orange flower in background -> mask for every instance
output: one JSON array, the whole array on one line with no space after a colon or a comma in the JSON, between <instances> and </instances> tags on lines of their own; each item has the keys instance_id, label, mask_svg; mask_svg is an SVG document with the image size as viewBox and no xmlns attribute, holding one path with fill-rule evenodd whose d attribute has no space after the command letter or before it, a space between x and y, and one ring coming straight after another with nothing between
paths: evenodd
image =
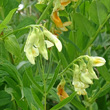
<instances>
[{"instance_id":1,"label":"orange flower in background","mask_svg":"<svg viewBox=\"0 0 110 110\"><path fill-rule=\"evenodd\" d=\"M73 0L71 1L77 2L79 0Z\"/></svg>"},{"instance_id":2,"label":"orange flower in background","mask_svg":"<svg viewBox=\"0 0 110 110\"><path fill-rule=\"evenodd\" d=\"M52 13L51 17L56 26L62 30L63 31L68 31L68 29L64 26L67 26L71 24L70 20L69 22L66 22L62 23L62 22L59 16L58 17L58 12L56 11Z\"/></svg>"},{"instance_id":3,"label":"orange flower in background","mask_svg":"<svg viewBox=\"0 0 110 110\"><path fill-rule=\"evenodd\" d=\"M65 81L64 79L62 80L61 81L57 88L58 92L57 93L60 99L60 101L64 100L65 98L69 97L67 93L66 93L64 89Z\"/></svg>"},{"instance_id":4,"label":"orange flower in background","mask_svg":"<svg viewBox=\"0 0 110 110\"><path fill-rule=\"evenodd\" d=\"M71 4L71 0L62 0L60 1L62 6L67 6L70 2Z\"/></svg>"},{"instance_id":5,"label":"orange flower in background","mask_svg":"<svg viewBox=\"0 0 110 110\"><path fill-rule=\"evenodd\" d=\"M59 16L58 17L58 12L56 11L52 13L52 18L53 22L57 25L56 26L60 28L61 27L63 27L63 24Z\"/></svg>"}]
</instances>

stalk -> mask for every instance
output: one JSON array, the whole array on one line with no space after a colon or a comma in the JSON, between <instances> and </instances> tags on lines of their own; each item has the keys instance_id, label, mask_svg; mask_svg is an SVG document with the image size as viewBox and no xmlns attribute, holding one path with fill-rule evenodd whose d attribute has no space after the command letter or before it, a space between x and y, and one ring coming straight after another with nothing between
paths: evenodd
<instances>
[{"instance_id":1,"label":"stalk","mask_svg":"<svg viewBox=\"0 0 110 110\"><path fill-rule=\"evenodd\" d=\"M44 11L43 12L39 19L38 18L37 24L41 23L40 22L44 17L51 6L54 0L50 0L49 4L48 5Z\"/></svg>"},{"instance_id":2,"label":"stalk","mask_svg":"<svg viewBox=\"0 0 110 110\"><path fill-rule=\"evenodd\" d=\"M105 24L110 17L110 13L106 18L104 22L100 25L93 37L91 38L89 43L87 45L85 49L84 49L82 54L86 54L85 53L90 45L94 42L97 36L101 29Z\"/></svg>"}]
</instances>

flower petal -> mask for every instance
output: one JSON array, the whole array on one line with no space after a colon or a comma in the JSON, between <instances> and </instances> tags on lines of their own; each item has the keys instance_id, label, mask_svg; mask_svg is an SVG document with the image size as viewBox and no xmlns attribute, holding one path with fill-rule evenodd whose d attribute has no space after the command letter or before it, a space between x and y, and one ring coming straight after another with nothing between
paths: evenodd
<instances>
[{"instance_id":1,"label":"flower petal","mask_svg":"<svg viewBox=\"0 0 110 110\"><path fill-rule=\"evenodd\" d=\"M58 27L63 27L63 24L59 16L58 17L58 12L56 10L54 13L53 11L51 17L53 21L56 25Z\"/></svg>"},{"instance_id":2,"label":"flower petal","mask_svg":"<svg viewBox=\"0 0 110 110\"><path fill-rule=\"evenodd\" d=\"M40 30L39 35L39 45L38 50L39 48L39 53L41 53L43 57L47 60L48 60L48 55L45 43L44 36L43 32Z\"/></svg>"},{"instance_id":3,"label":"flower petal","mask_svg":"<svg viewBox=\"0 0 110 110\"><path fill-rule=\"evenodd\" d=\"M106 60L104 58L100 57L90 57L91 60L93 64L93 66L103 66L105 64Z\"/></svg>"},{"instance_id":4,"label":"flower petal","mask_svg":"<svg viewBox=\"0 0 110 110\"><path fill-rule=\"evenodd\" d=\"M54 43L60 53L61 49L62 51L62 45L60 41L57 37L57 36L52 34L52 33L47 30L45 30L43 31L45 36L52 42Z\"/></svg>"},{"instance_id":5,"label":"flower petal","mask_svg":"<svg viewBox=\"0 0 110 110\"><path fill-rule=\"evenodd\" d=\"M39 30L37 28L33 28L33 30L30 30L29 34L27 38L26 43L24 49L24 53L26 49L27 48L34 45L36 41L36 44L38 44L39 39L38 32L39 34Z\"/></svg>"},{"instance_id":6,"label":"flower petal","mask_svg":"<svg viewBox=\"0 0 110 110\"><path fill-rule=\"evenodd\" d=\"M70 0L61 0L61 5L66 6L72 1Z\"/></svg>"},{"instance_id":7,"label":"flower petal","mask_svg":"<svg viewBox=\"0 0 110 110\"><path fill-rule=\"evenodd\" d=\"M81 81L87 84L93 84L92 80L85 74L82 73L80 77Z\"/></svg>"},{"instance_id":8,"label":"flower petal","mask_svg":"<svg viewBox=\"0 0 110 110\"><path fill-rule=\"evenodd\" d=\"M49 48L55 45L51 42L47 40L45 40L45 42L47 46L47 48Z\"/></svg>"}]
</instances>

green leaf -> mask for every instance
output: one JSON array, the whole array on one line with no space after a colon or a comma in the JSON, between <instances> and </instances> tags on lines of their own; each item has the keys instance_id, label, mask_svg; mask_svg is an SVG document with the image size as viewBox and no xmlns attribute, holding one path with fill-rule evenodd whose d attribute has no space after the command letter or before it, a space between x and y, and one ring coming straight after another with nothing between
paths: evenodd
<instances>
[{"instance_id":1,"label":"green leaf","mask_svg":"<svg viewBox=\"0 0 110 110\"><path fill-rule=\"evenodd\" d=\"M97 103L95 102L91 105L90 105L89 109L90 107L90 110L99 110L98 107Z\"/></svg>"},{"instance_id":2,"label":"green leaf","mask_svg":"<svg viewBox=\"0 0 110 110\"><path fill-rule=\"evenodd\" d=\"M38 110L35 106L31 103L31 110Z\"/></svg>"},{"instance_id":3,"label":"green leaf","mask_svg":"<svg viewBox=\"0 0 110 110\"><path fill-rule=\"evenodd\" d=\"M41 12L43 12L47 5L45 4L35 4L35 7Z\"/></svg>"},{"instance_id":4,"label":"green leaf","mask_svg":"<svg viewBox=\"0 0 110 110\"><path fill-rule=\"evenodd\" d=\"M79 110L86 110L86 108L82 105L84 104L81 104L78 100L74 99L70 102Z\"/></svg>"},{"instance_id":5,"label":"green leaf","mask_svg":"<svg viewBox=\"0 0 110 110\"><path fill-rule=\"evenodd\" d=\"M32 94L35 101L38 107L42 110L44 110L44 109L43 105L37 95L34 91L35 90L31 89Z\"/></svg>"},{"instance_id":6,"label":"green leaf","mask_svg":"<svg viewBox=\"0 0 110 110\"><path fill-rule=\"evenodd\" d=\"M90 17L93 21L94 22L99 25L101 25L104 21L106 18L108 14L107 9L102 3L98 1L94 1L90 6L90 8L89 13Z\"/></svg>"},{"instance_id":7,"label":"green leaf","mask_svg":"<svg viewBox=\"0 0 110 110\"><path fill-rule=\"evenodd\" d=\"M5 109L3 110L12 110L14 109L7 108Z\"/></svg>"},{"instance_id":8,"label":"green leaf","mask_svg":"<svg viewBox=\"0 0 110 110\"><path fill-rule=\"evenodd\" d=\"M91 22L84 16L78 13L75 13L73 16L75 22L79 29L85 34L90 37L92 37L95 33L96 30L92 23L93 22Z\"/></svg>"},{"instance_id":9,"label":"green leaf","mask_svg":"<svg viewBox=\"0 0 110 110\"><path fill-rule=\"evenodd\" d=\"M49 91L53 86L57 78L59 71L60 65L60 61L56 68L55 72L50 84L49 85L48 89L47 90L47 94Z\"/></svg>"},{"instance_id":10,"label":"green leaf","mask_svg":"<svg viewBox=\"0 0 110 110\"><path fill-rule=\"evenodd\" d=\"M101 73L101 75L105 80L110 82L110 72L109 74L108 70L105 65L104 66L97 68L99 72L100 75Z\"/></svg>"},{"instance_id":11,"label":"green leaf","mask_svg":"<svg viewBox=\"0 0 110 110\"><path fill-rule=\"evenodd\" d=\"M23 108L23 110L27 110L28 105L27 107L27 102L24 98L23 100L23 97L21 93L21 89L20 86L22 85L18 85L14 80L9 77L6 77L4 78L7 83L8 84L10 88L6 88L5 91L11 95L13 100L14 98L16 102L19 107Z\"/></svg>"},{"instance_id":12,"label":"green leaf","mask_svg":"<svg viewBox=\"0 0 110 110\"><path fill-rule=\"evenodd\" d=\"M5 50L4 42L2 41L0 41L0 57L5 59L9 59L9 55L6 49Z\"/></svg>"},{"instance_id":13,"label":"green leaf","mask_svg":"<svg viewBox=\"0 0 110 110\"><path fill-rule=\"evenodd\" d=\"M21 52L19 44L15 36L13 35L11 35L7 37L7 39L6 37L4 41L5 43L5 47L7 50L8 51L12 54L19 57L18 58L22 57L21 56Z\"/></svg>"},{"instance_id":14,"label":"green leaf","mask_svg":"<svg viewBox=\"0 0 110 110\"><path fill-rule=\"evenodd\" d=\"M31 89L26 87L24 88L23 89L24 95L26 98L28 104L31 110L31 104L32 104L36 107L38 106L36 105L32 95Z\"/></svg>"},{"instance_id":15,"label":"green leaf","mask_svg":"<svg viewBox=\"0 0 110 110\"><path fill-rule=\"evenodd\" d=\"M30 68L25 68L24 66L26 74L28 78L33 85L39 92L43 94L43 90L39 84L37 84L32 75L30 71L29 72Z\"/></svg>"},{"instance_id":16,"label":"green leaf","mask_svg":"<svg viewBox=\"0 0 110 110\"><path fill-rule=\"evenodd\" d=\"M6 29L6 26L12 18L12 17L14 13L17 9L17 8L13 9L9 12L9 13L4 20L0 25L0 34L1 32L5 27Z\"/></svg>"},{"instance_id":17,"label":"green leaf","mask_svg":"<svg viewBox=\"0 0 110 110\"><path fill-rule=\"evenodd\" d=\"M107 110L108 106L107 108L107 102L106 104L107 100L106 95L105 95L102 97L98 98L96 102L97 102L98 106L98 110Z\"/></svg>"},{"instance_id":18,"label":"green leaf","mask_svg":"<svg viewBox=\"0 0 110 110\"><path fill-rule=\"evenodd\" d=\"M67 67L68 63L66 58L65 57L63 53L59 53L59 57L61 60L61 62L64 68Z\"/></svg>"},{"instance_id":19,"label":"green leaf","mask_svg":"<svg viewBox=\"0 0 110 110\"><path fill-rule=\"evenodd\" d=\"M74 91L70 96L59 103L50 109L51 110L57 110L61 108L72 100L76 94Z\"/></svg>"},{"instance_id":20,"label":"green leaf","mask_svg":"<svg viewBox=\"0 0 110 110\"><path fill-rule=\"evenodd\" d=\"M101 88L99 90L94 96L89 99L89 102L92 103L99 97L103 96L104 94L105 96L105 92L106 93L110 91L110 82L106 82L106 84ZM106 91L107 91L107 92L106 92Z\"/></svg>"},{"instance_id":21,"label":"green leaf","mask_svg":"<svg viewBox=\"0 0 110 110\"><path fill-rule=\"evenodd\" d=\"M109 12L110 12L110 0L101 0L101 2L105 5Z\"/></svg>"},{"instance_id":22,"label":"green leaf","mask_svg":"<svg viewBox=\"0 0 110 110\"><path fill-rule=\"evenodd\" d=\"M11 10L16 8L17 10L19 3L15 0L3 0L4 3L3 4L4 12L5 18Z\"/></svg>"},{"instance_id":23,"label":"green leaf","mask_svg":"<svg viewBox=\"0 0 110 110\"><path fill-rule=\"evenodd\" d=\"M31 17L27 17L22 20L20 22L17 26L16 29L19 29L32 24L35 24L35 22ZM24 36L24 34L29 32L29 29L24 29L22 30L15 33L15 34L17 38L21 37L23 34Z\"/></svg>"},{"instance_id":24,"label":"green leaf","mask_svg":"<svg viewBox=\"0 0 110 110\"><path fill-rule=\"evenodd\" d=\"M0 106L6 105L6 104L10 103L11 99L11 96L4 91L2 91L4 90L0 91Z\"/></svg>"},{"instance_id":25,"label":"green leaf","mask_svg":"<svg viewBox=\"0 0 110 110\"><path fill-rule=\"evenodd\" d=\"M84 15L88 16L88 12L90 5L90 1L84 1L84 3L83 1L79 7L80 8L80 12Z\"/></svg>"},{"instance_id":26,"label":"green leaf","mask_svg":"<svg viewBox=\"0 0 110 110\"><path fill-rule=\"evenodd\" d=\"M59 15L61 16L68 17L68 12L67 12L64 10L59 10Z\"/></svg>"},{"instance_id":27,"label":"green leaf","mask_svg":"<svg viewBox=\"0 0 110 110\"><path fill-rule=\"evenodd\" d=\"M21 85L22 85L21 76L17 70L16 67L11 64L11 63L4 59L0 58L0 70L2 70L6 72L7 74L5 75L9 74L11 78L12 77L15 81L16 79L16 82L20 84Z\"/></svg>"}]
</instances>

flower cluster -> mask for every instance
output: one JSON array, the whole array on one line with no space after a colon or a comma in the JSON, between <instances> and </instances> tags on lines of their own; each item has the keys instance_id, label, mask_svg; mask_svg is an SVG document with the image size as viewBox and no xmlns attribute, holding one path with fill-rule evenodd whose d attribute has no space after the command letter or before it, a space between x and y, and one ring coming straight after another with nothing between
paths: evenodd
<instances>
[{"instance_id":1,"label":"flower cluster","mask_svg":"<svg viewBox=\"0 0 110 110\"><path fill-rule=\"evenodd\" d=\"M80 57L77 63L78 64L74 64L74 71L73 69L74 73L73 77L73 81L72 85L73 83L75 90L77 93L77 94L82 95L86 95L87 93L85 89L89 87L89 84L93 84L93 80L92 82L93 79L98 79L98 78L95 73L93 69L94 66L101 66L105 64L105 59L101 57L93 57L85 56L85 59L81 58Z\"/></svg>"},{"instance_id":2,"label":"flower cluster","mask_svg":"<svg viewBox=\"0 0 110 110\"><path fill-rule=\"evenodd\" d=\"M55 23L56 27L60 28L62 31L67 31L69 30L65 27L71 24L70 20L69 22L65 22L63 23L59 16L59 12L57 11L62 10L64 10L66 6L70 3L71 3L71 0L54 0L53 5L54 6L53 11L51 15L52 21Z\"/></svg>"},{"instance_id":3,"label":"flower cluster","mask_svg":"<svg viewBox=\"0 0 110 110\"><path fill-rule=\"evenodd\" d=\"M26 55L29 61L33 64L35 64L35 57L37 57L40 53L47 61L48 59L47 47L48 48L49 48L55 45L60 53L61 49L62 51L62 45L60 41L57 37L58 36L54 35L42 26L43 27L39 27L33 26L30 30L26 43L24 48L24 52L26 52ZM45 39L45 37L46 35L47 39Z\"/></svg>"},{"instance_id":4,"label":"flower cluster","mask_svg":"<svg viewBox=\"0 0 110 110\"><path fill-rule=\"evenodd\" d=\"M68 26L72 23L70 21L66 22L63 23L60 17L59 16L59 12L60 10L64 10L67 5L71 3L71 1L77 2L77 0L54 0L53 3L53 10L51 16L52 21L53 21L57 28L58 28L63 31L67 31L69 30L65 27ZM44 4L50 0L38 0L38 4Z\"/></svg>"},{"instance_id":5,"label":"flower cluster","mask_svg":"<svg viewBox=\"0 0 110 110\"><path fill-rule=\"evenodd\" d=\"M60 101L61 101L66 98L69 97L67 93L66 93L64 89L65 83L66 83L64 79L63 78L57 87L58 93L57 93L60 99Z\"/></svg>"}]
</instances>

